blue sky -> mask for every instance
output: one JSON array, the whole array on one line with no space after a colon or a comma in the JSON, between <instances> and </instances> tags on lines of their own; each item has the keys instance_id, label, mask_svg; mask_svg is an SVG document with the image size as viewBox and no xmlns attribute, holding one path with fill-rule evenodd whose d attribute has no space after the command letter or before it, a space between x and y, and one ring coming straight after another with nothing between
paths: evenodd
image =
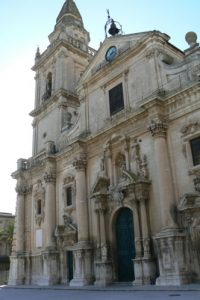
<instances>
[{"instance_id":1,"label":"blue sky","mask_svg":"<svg viewBox=\"0 0 200 300\"><path fill-rule=\"evenodd\" d=\"M0 47L0 71L1 93L1 108L0 115L1 137L2 144L0 152L2 160L1 171L1 188L0 211L10 212L14 213L16 196L14 191L15 181L11 179L10 175L16 168L16 160L21 157L27 158L31 156L32 129L31 124L32 119L28 115L33 108L34 102L34 74L30 69L34 62L34 56L38 44L43 52L48 45L48 36L53 30L56 18L65 0L0 0L0 26L1 30ZM75 0L76 3L82 15L85 27L90 32L91 40L90 46L96 49L104 38L104 26L107 19L106 9L109 8L111 17L120 22L123 28L124 34L146 31L155 29L167 33L171 38L170 42L182 50L186 49L185 34L189 31L195 31L200 38L200 24L199 20L200 6L200 0L139 0L108 1Z\"/></svg>"}]
</instances>

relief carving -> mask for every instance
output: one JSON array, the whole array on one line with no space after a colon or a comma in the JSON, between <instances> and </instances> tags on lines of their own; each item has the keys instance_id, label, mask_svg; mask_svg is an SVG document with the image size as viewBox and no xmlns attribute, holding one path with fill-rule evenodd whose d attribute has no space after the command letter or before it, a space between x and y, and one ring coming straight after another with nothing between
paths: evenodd
<instances>
[{"instance_id":1,"label":"relief carving","mask_svg":"<svg viewBox=\"0 0 200 300\"><path fill-rule=\"evenodd\" d=\"M154 118L156 119L152 119L149 126L148 127L148 128L151 133L153 137L166 137L167 129L167 125L165 121L159 118Z\"/></svg>"},{"instance_id":2,"label":"relief carving","mask_svg":"<svg viewBox=\"0 0 200 300\"><path fill-rule=\"evenodd\" d=\"M200 123L199 121L195 121L193 122L192 122L189 124L185 126L181 129L181 133L183 134L183 138L184 137L188 135L193 134L199 131L200 131Z\"/></svg>"},{"instance_id":3,"label":"relief carving","mask_svg":"<svg viewBox=\"0 0 200 300\"><path fill-rule=\"evenodd\" d=\"M194 66L191 72L192 75L195 80L200 80L200 64L199 64L195 66Z\"/></svg>"},{"instance_id":4,"label":"relief carving","mask_svg":"<svg viewBox=\"0 0 200 300\"><path fill-rule=\"evenodd\" d=\"M194 178L194 181L193 179L195 189L199 194L200 192L200 176L196 176L198 177Z\"/></svg>"},{"instance_id":5,"label":"relief carving","mask_svg":"<svg viewBox=\"0 0 200 300\"><path fill-rule=\"evenodd\" d=\"M36 184L34 185L33 190L33 194L35 209L35 222L40 226L43 221L44 221L45 213L44 214L45 208L44 210L45 204L45 190L42 184L41 180L38 180Z\"/></svg>"}]
</instances>

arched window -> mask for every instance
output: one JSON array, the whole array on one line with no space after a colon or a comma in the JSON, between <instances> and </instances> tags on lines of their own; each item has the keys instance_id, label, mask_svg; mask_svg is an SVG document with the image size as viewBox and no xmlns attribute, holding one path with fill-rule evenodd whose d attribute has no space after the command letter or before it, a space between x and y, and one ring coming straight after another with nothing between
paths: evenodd
<instances>
[{"instance_id":1,"label":"arched window","mask_svg":"<svg viewBox=\"0 0 200 300\"><path fill-rule=\"evenodd\" d=\"M46 89L47 94L48 98L50 98L52 93L52 74L50 71L47 76Z\"/></svg>"},{"instance_id":2,"label":"arched window","mask_svg":"<svg viewBox=\"0 0 200 300\"><path fill-rule=\"evenodd\" d=\"M52 93L52 74L53 73L49 72L46 79L46 89L44 95L42 96L42 100L44 101L49 99L51 97Z\"/></svg>"}]
</instances>

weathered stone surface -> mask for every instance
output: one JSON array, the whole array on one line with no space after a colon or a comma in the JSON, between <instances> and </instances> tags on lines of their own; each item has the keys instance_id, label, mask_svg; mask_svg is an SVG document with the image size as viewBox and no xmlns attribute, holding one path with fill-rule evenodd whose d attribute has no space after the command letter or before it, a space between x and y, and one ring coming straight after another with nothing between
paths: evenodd
<instances>
[{"instance_id":1,"label":"weathered stone surface","mask_svg":"<svg viewBox=\"0 0 200 300\"><path fill-rule=\"evenodd\" d=\"M77 286L92 284L103 286L119 280L120 276L119 259L120 255L119 238L127 238L123 244L128 246L121 252L129 252L125 259L133 274L130 280L134 285L155 283L159 285L178 285L200 280L200 261L199 256L200 230L199 209L200 205L199 182L200 172L199 155L199 147L192 149L191 140L199 141L200 133L199 119L200 107L200 91L198 82L200 50L197 44L185 53L169 44L169 36L158 31L154 31L125 35L118 35L104 40L95 56L95 51L88 47L89 35L83 26L82 19L74 1L66 1L57 20L54 31L49 36L50 44L44 53L37 52L34 69L36 73L36 96L34 109L31 113L33 119L33 155L29 160L19 159L17 169L12 175L17 181L17 209L13 250L11 259L10 284L42 284L49 285L61 283ZM132 218L120 225L121 235L117 238L117 226L120 214L128 210ZM106 61L105 55L113 44L116 48L116 55L111 62ZM123 101L119 111L110 112L110 100ZM119 100L119 93L113 94L117 86L124 91ZM131 241L126 237L131 233Z\"/></svg>"}]
</instances>

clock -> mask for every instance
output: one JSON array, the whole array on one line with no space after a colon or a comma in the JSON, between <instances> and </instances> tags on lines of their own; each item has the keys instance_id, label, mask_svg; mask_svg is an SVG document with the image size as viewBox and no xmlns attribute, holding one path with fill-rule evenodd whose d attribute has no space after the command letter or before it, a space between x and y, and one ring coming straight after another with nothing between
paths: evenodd
<instances>
[{"instance_id":1,"label":"clock","mask_svg":"<svg viewBox=\"0 0 200 300\"><path fill-rule=\"evenodd\" d=\"M115 46L111 46L107 51L105 57L106 60L110 62L111 61L116 57L117 53L117 48Z\"/></svg>"}]
</instances>

